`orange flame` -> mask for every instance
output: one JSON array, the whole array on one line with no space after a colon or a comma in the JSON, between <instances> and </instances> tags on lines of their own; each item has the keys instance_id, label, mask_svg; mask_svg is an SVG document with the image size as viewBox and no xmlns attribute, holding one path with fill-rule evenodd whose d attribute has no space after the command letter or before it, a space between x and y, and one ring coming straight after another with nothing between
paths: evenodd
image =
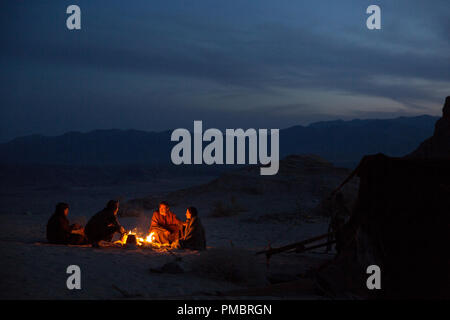
<instances>
[{"instance_id":1,"label":"orange flame","mask_svg":"<svg viewBox=\"0 0 450 320\"><path fill-rule=\"evenodd\" d=\"M131 235L135 235L136 237L137 244L138 246L149 245L158 247L158 248L162 246L163 245L157 242L156 241L155 232L152 232L144 238L142 237L138 237L136 233L132 231L129 231L129 232L123 235L121 239L114 242L116 244L125 245L127 241L128 236Z\"/></svg>"}]
</instances>

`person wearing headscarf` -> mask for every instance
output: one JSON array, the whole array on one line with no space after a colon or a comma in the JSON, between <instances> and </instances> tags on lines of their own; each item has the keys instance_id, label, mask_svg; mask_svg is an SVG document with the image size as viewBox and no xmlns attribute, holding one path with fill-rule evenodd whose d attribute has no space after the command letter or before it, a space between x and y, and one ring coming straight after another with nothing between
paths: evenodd
<instances>
[{"instance_id":1,"label":"person wearing headscarf","mask_svg":"<svg viewBox=\"0 0 450 320\"><path fill-rule=\"evenodd\" d=\"M186 212L186 217L187 219L183 228L182 234L179 240L179 247L183 249L202 250L206 250L206 244L205 231L198 215L197 209L194 207L189 207Z\"/></svg>"},{"instance_id":2,"label":"person wearing headscarf","mask_svg":"<svg viewBox=\"0 0 450 320\"><path fill-rule=\"evenodd\" d=\"M111 241L115 233L119 233L122 235L126 232L119 222L117 218L117 214L119 209L119 202L114 200L110 200L107 204L105 208L93 216L88 222L85 228L85 233L89 242L95 247L98 247L100 241Z\"/></svg>"},{"instance_id":3,"label":"person wearing headscarf","mask_svg":"<svg viewBox=\"0 0 450 320\"><path fill-rule=\"evenodd\" d=\"M151 225L148 233L154 233L155 241L161 243L165 243L170 244L178 239L183 226L183 222L177 218L175 214L170 211L169 203L162 201L159 205L158 211L154 211L151 221Z\"/></svg>"},{"instance_id":4,"label":"person wearing headscarf","mask_svg":"<svg viewBox=\"0 0 450 320\"><path fill-rule=\"evenodd\" d=\"M58 244L73 244L77 245L86 244L87 240L82 232L74 233L75 230L82 231L82 228L76 224L70 225L67 217L69 212L69 204L61 202L56 205L55 211L48 221L46 229L46 233L47 239L49 243Z\"/></svg>"}]
</instances>

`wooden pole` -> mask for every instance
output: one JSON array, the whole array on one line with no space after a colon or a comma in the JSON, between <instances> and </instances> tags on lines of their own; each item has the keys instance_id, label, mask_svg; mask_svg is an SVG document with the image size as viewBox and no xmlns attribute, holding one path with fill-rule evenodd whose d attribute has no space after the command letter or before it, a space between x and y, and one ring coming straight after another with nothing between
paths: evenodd
<instances>
[{"instance_id":1,"label":"wooden pole","mask_svg":"<svg viewBox=\"0 0 450 320\"><path fill-rule=\"evenodd\" d=\"M258 252L255 254L265 254L269 258L271 255L294 249L301 246L321 240L327 238L334 233L328 233L322 235L311 238L298 242L281 247L277 248L273 248L271 249Z\"/></svg>"}]
</instances>

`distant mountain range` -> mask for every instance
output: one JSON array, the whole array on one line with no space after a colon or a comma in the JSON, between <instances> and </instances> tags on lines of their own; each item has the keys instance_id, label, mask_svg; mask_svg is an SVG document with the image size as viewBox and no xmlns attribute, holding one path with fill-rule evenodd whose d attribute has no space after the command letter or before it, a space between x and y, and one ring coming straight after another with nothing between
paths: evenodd
<instances>
[{"instance_id":1,"label":"distant mountain range","mask_svg":"<svg viewBox=\"0 0 450 320\"><path fill-rule=\"evenodd\" d=\"M114 130L97 130L85 133L71 132L58 136L50 136L34 135L21 137L0 145L0 164L7 164L98 165L121 165L138 164L142 165L165 164L170 164L170 152L175 143L170 141L171 131L158 132L149 132L134 130ZM313 123L307 126L296 126L280 130L280 158L292 154L316 154L339 166L353 167L363 155L381 152L391 156L401 156L411 152L424 140L433 134L434 124L440 118L426 115L416 117L401 117L393 119L374 120L330 121Z\"/></svg>"}]
</instances>

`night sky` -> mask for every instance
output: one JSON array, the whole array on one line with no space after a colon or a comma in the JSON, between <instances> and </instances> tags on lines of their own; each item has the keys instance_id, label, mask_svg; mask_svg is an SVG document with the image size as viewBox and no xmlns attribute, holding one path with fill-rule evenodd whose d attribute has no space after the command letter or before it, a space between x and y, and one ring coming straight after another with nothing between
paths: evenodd
<instances>
[{"instance_id":1,"label":"night sky","mask_svg":"<svg viewBox=\"0 0 450 320\"><path fill-rule=\"evenodd\" d=\"M18 136L37 133L55 135L70 131L84 131L113 128L158 131L181 127L192 129L193 120L204 120L204 127L233 128L281 128L323 120L363 118L385 118L424 114L439 115L446 95L450 95L450 5L448 0L364 1L239 0L87 1L30 1L2 1L0 5L1 40L0 63L0 143ZM66 7L75 3L81 7L81 31L71 31L66 28ZM382 30L367 30L366 25L366 8L372 4L381 6Z\"/></svg>"}]
</instances>

